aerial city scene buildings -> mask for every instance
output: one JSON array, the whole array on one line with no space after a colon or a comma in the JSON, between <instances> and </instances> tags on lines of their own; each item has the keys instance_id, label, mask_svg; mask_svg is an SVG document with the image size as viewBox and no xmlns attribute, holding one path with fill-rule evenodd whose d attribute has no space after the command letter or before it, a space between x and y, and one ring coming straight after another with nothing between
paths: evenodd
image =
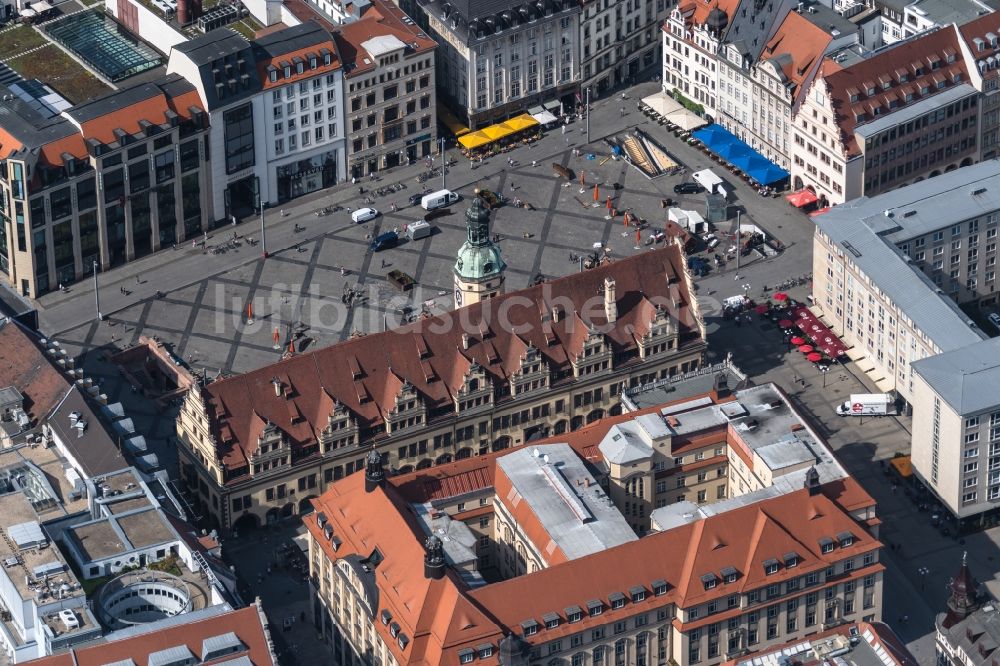
<instances>
[{"instance_id":1,"label":"aerial city scene buildings","mask_svg":"<svg viewBox=\"0 0 1000 666\"><path fill-rule=\"evenodd\" d=\"M1000 641L1000 301L996 287L1000 181L1000 3L984 0L5 0L0 19L0 666L418 666L472 664L507 666L998 666Z\"/></svg>"}]
</instances>

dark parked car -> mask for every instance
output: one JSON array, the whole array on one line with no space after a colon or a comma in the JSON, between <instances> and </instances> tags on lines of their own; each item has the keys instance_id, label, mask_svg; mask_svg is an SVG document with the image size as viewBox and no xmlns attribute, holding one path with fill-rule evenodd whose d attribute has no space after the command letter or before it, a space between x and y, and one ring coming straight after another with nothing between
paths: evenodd
<instances>
[{"instance_id":1,"label":"dark parked car","mask_svg":"<svg viewBox=\"0 0 1000 666\"><path fill-rule=\"evenodd\" d=\"M702 186L694 182L683 182L674 186L674 192L677 194L694 194L702 192L703 190Z\"/></svg>"},{"instance_id":2,"label":"dark parked car","mask_svg":"<svg viewBox=\"0 0 1000 666\"><path fill-rule=\"evenodd\" d=\"M395 247L398 241L398 235L393 231L388 231L379 235L371 242L370 249L372 252L376 252L393 247Z\"/></svg>"},{"instance_id":3,"label":"dark parked car","mask_svg":"<svg viewBox=\"0 0 1000 666\"><path fill-rule=\"evenodd\" d=\"M408 200L410 206L418 205L422 202L423 193L418 193L410 196Z\"/></svg>"}]
</instances>

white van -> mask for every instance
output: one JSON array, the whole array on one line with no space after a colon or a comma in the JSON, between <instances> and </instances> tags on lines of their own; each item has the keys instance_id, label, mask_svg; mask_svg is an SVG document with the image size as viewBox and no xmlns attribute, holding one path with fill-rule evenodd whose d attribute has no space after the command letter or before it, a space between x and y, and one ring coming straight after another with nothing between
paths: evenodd
<instances>
[{"instance_id":1,"label":"white van","mask_svg":"<svg viewBox=\"0 0 1000 666\"><path fill-rule=\"evenodd\" d=\"M447 206L459 200L459 195L449 190L445 189L428 194L423 197L421 201L422 207L428 211Z\"/></svg>"},{"instance_id":2,"label":"white van","mask_svg":"<svg viewBox=\"0 0 1000 666\"><path fill-rule=\"evenodd\" d=\"M431 235L433 228L428 222L421 220L406 225L406 235L413 241L427 237Z\"/></svg>"}]
</instances>

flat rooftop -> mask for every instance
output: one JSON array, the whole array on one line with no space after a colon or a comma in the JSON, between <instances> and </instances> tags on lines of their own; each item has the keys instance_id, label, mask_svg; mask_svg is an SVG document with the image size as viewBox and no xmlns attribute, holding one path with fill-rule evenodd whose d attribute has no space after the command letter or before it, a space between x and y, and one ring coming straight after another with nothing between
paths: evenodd
<instances>
[{"instance_id":1,"label":"flat rooftop","mask_svg":"<svg viewBox=\"0 0 1000 666\"><path fill-rule=\"evenodd\" d=\"M90 561L95 561L122 554L129 550L109 519L102 519L85 523L67 528L66 532L72 534L85 557Z\"/></svg>"},{"instance_id":2,"label":"flat rooftop","mask_svg":"<svg viewBox=\"0 0 1000 666\"><path fill-rule=\"evenodd\" d=\"M575 559L620 545L638 538L630 526L587 468L582 459L567 443L557 443L534 447L529 445L497 459L498 473L504 474L521 498L517 503L525 503L552 541L565 555L567 559ZM507 503L507 498L499 497L499 501Z\"/></svg>"},{"instance_id":3,"label":"flat rooftop","mask_svg":"<svg viewBox=\"0 0 1000 666\"><path fill-rule=\"evenodd\" d=\"M734 389L747 381L747 377L734 367L724 364L706 367L685 375L679 375L630 389L624 395L624 400L629 409L636 410L704 395L713 389L717 375L722 375L730 389Z\"/></svg>"},{"instance_id":4,"label":"flat rooftop","mask_svg":"<svg viewBox=\"0 0 1000 666\"><path fill-rule=\"evenodd\" d=\"M0 513L4 518L4 539L0 539L0 560L5 574L24 601L32 600L41 603L58 597L61 589L64 598L75 598L84 594L75 576L69 568L58 549L50 542L41 547L19 549L8 532L9 526L37 521L37 516L24 494L17 492L0 496Z\"/></svg>"},{"instance_id":5,"label":"flat rooftop","mask_svg":"<svg viewBox=\"0 0 1000 666\"><path fill-rule=\"evenodd\" d=\"M49 521L64 515L71 515L87 510L88 501L81 485L80 492L76 492L76 485L70 481L70 476L76 476L68 462L60 456L56 448L27 444L0 451L0 470L10 470L25 469L30 462L44 477L44 482L54 495L52 506L42 509L36 509L42 522Z\"/></svg>"},{"instance_id":6,"label":"flat rooftop","mask_svg":"<svg viewBox=\"0 0 1000 666\"><path fill-rule=\"evenodd\" d=\"M960 415L972 415L983 411L995 409L1000 402L1000 338L992 338L974 344L913 362L912 369L944 400Z\"/></svg>"},{"instance_id":7,"label":"flat rooftop","mask_svg":"<svg viewBox=\"0 0 1000 666\"><path fill-rule=\"evenodd\" d=\"M178 535L166 523L161 513L157 509L149 508L150 509L114 518L133 548L143 548L171 541L178 540Z\"/></svg>"}]
</instances>

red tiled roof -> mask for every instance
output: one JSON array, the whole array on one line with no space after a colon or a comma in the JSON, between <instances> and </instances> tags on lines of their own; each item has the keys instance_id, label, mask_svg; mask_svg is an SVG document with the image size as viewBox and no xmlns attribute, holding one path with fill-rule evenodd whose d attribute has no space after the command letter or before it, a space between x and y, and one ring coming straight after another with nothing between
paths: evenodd
<instances>
[{"instance_id":1,"label":"red tiled roof","mask_svg":"<svg viewBox=\"0 0 1000 666\"><path fill-rule=\"evenodd\" d=\"M991 45L991 40L986 37L989 32L996 36L1000 36L1000 18L991 13L959 26L959 31L969 50L972 59L978 63L994 56L994 64L992 68L984 68L980 70L984 79L995 78L1000 75L1000 62L996 62L996 56L1000 56L1000 40L995 47ZM979 38L982 48L974 41Z\"/></svg>"},{"instance_id":2,"label":"red tiled roof","mask_svg":"<svg viewBox=\"0 0 1000 666\"><path fill-rule=\"evenodd\" d=\"M454 497L492 488L494 471L493 456L466 459L441 465L393 478L393 483L410 502L421 503Z\"/></svg>"},{"instance_id":3,"label":"red tiled roof","mask_svg":"<svg viewBox=\"0 0 1000 666\"><path fill-rule=\"evenodd\" d=\"M68 392L70 388L69 382L53 364L39 346L32 334L21 328L19 324L9 320L0 325L0 387L14 386L22 394L24 410L31 420L33 426L38 424L62 399Z\"/></svg>"},{"instance_id":4,"label":"red tiled roof","mask_svg":"<svg viewBox=\"0 0 1000 666\"><path fill-rule=\"evenodd\" d=\"M701 338L690 308L690 293L683 277L683 255L674 245L465 307L462 320L486 323L469 335L469 349L463 349L463 331L456 314L451 312L385 332L359 337L322 349L302 354L242 375L213 382L201 389L220 457L229 469L244 467L255 450L266 421L284 432L293 448L313 444L337 402L350 411L362 427L378 425L395 407L395 397L405 381L412 385L428 409L451 407L471 361L477 363L494 381L505 382L519 370L525 344L533 344L553 371L569 369L570 359L580 353L589 328L579 317L564 313L555 324L547 320L553 304L567 303L588 315L595 328L607 326L602 307L593 307L606 277L615 277L619 320L604 334L616 351L637 348L633 333L648 325L640 315L650 311L640 306L644 300L661 299L680 328L682 339ZM276 377L283 384L283 396L276 396L272 382ZM501 313L505 313L509 326L496 325ZM516 334L509 329L519 326L525 329ZM294 414L289 408L289 400L295 404Z\"/></svg>"},{"instance_id":5,"label":"red tiled roof","mask_svg":"<svg viewBox=\"0 0 1000 666\"><path fill-rule=\"evenodd\" d=\"M330 73L339 70L341 65L332 36L329 40L295 51L288 52L268 58L262 57L257 62L258 75L264 89L268 89ZM298 74L294 62L295 58L301 60L305 63L303 74ZM271 65L278 70L277 80L273 82L269 78L268 69ZM325 65L322 53L324 49L332 54L331 64ZM289 65L291 70L289 78L284 78L282 71L285 63ZM318 59L316 69L309 68L309 59L312 55Z\"/></svg>"},{"instance_id":6,"label":"red tiled roof","mask_svg":"<svg viewBox=\"0 0 1000 666\"><path fill-rule=\"evenodd\" d=\"M207 666L246 655L255 666L274 666L261 620L261 612L255 604L242 609L226 612L206 618L118 640L113 640L71 649L67 652L30 661L33 666L101 666L131 658L137 664L146 664L149 654L177 646L186 646L200 661L203 639L234 632L246 648L242 651L228 654L224 657L203 662Z\"/></svg>"},{"instance_id":7,"label":"red tiled roof","mask_svg":"<svg viewBox=\"0 0 1000 666\"><path fill-rule=\"evenodd\" d=\"M349 78L373 71L377 66L373 58L367 55L362 44L375 37L393 35L409 46L409 53L426 53L436 48L437 44L416 24L404 22L406 15L398 6L383 0L371 0L371 7L365 12L360 20L338 26L333 33L345 65L345 77Z\"/></svg>"},{"instance_id":8,"label":"red tiled roof","mask_svg":"<svg viewBox=\"0 0 1000 666\"><path fill-rule=\"evenodd\" d=\"M775 34L766 46L762 55L762 60L769 60L782 71L792 96L793 108L797 108L804 97L809 83L818 70L825 51L832 40L832 36L795 11L791 11L786 16Z\"/></svg>"},{"instance_id":9,"label":"red tiled roof","mask_svg":"<svg viewBox=\"0 0 1000 666\"><path fill-rule=\"evenodd\" d=\"M817 85L825 85L841 134L841 140L847 156L858 155L859 151L854 132L857 125L856 114L863 113L867 121L874 117L873 110L879 107L883 115L905 107L908 103L896 92L902 87L909 87L913 93L913 102L933 96L939 89L932 84L927 95L918 93L922 84L931 82L936 78L944 78L947 82L945 89L953 85L952 80L956 74L961 75L961 83L969 83L969 77L964 59L958 56L959 41L956 30L952 25L904 42L851 66L834 71L829 60L824 61L821 74L822 80L817 79ZM892 85L885 91L877 82L880 76L889 76ZM907 82L900 82L895 71L906 71ZM896 109L889 110L888 101L891 97L897 100ZM875 87L875 93L869 98L866 91ZM856 101L850 101L855 90L857 94ZM934 62L938 62L938 70L931 67Z\"/></svg>"}]
</instances>

